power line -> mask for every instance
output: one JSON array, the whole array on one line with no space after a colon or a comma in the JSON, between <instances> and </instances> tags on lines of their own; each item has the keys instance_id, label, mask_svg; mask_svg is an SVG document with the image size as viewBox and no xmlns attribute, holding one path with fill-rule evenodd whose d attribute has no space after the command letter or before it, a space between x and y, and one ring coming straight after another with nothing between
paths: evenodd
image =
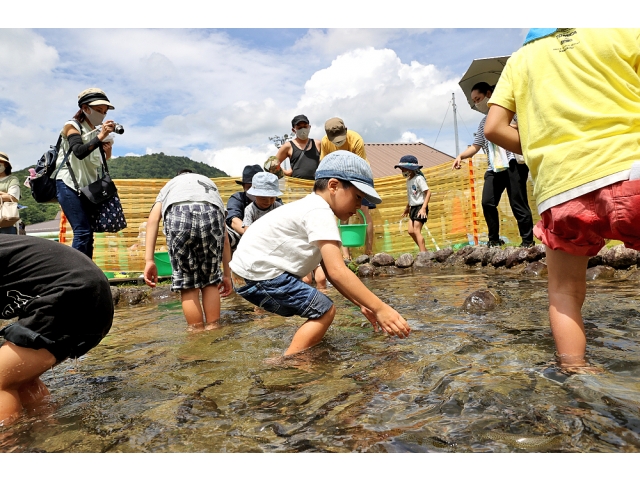
<instances>
[{"instance_id":1,"label":"power line","mask_svg":"<svg viewBox=\"0 0 640 480\"><path fill-rule=\"evenodd\" d=\"M433 144L432 146L434 149L437 142L437 140L442 129L442 127L446 119L447 114L452 102L450 101L448 105L447 112L446 110L445 115L439 131Z\"/></svg>"}]
</instances>

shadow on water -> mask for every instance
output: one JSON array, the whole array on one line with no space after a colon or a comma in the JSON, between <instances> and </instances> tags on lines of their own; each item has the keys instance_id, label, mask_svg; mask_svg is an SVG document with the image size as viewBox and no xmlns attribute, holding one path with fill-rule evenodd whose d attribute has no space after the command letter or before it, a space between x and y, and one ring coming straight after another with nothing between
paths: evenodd
<instances>
[{"instance_id":1,"label":"shadow on water","mask_svg":"<svg viewBox=\"0 0 640 480\"><path fill-rule=\"evenodd\" d=\"M76 362L68 361L42 376L52 393L51 404L0 430L0 451L29 452L577 452L640 452L640 324L637 284L616 282L590 283L584 314L591 361L605 369L603 374L566 377L552 367L554 348L547 320L546 280L463 271L445 275L419 275L364 280L370 288L404 315L414 330L404 341L374 333L359 311L330 289L340 312L321 345L292 359L270 362L284 351L301 320L254 313L252 307L236 296L224 300L221 328L198 334L187 333L179 302L118 309L112 331L97 348ZM474 290L490 287L503 299L496 311L481 315L465 314L460 308L465 297Z\"/></svg>"}]
</instances>

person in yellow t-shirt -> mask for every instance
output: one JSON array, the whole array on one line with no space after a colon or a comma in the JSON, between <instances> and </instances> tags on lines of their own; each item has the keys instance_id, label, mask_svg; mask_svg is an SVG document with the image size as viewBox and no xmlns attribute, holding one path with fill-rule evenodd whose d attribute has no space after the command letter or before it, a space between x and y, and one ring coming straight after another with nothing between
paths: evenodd
<instances>
[{"instance_id":1,"label":"person in yellow t-shirt","mask_svg":"<svg viewBox=\"0 0 640 480\"><path fill-rule=\"evenodd\" d=\"M366 154L363 138L357 132L347 129L342 119L335 117L325 121L325 130L326 134L321 141L321 147L320 162L328 154L340 150L348 151L357 155L362 158L369 164ZM373 255L373 249L374 229L372 216L370 210L375 209L375 205L363 199L361 209L364 215L367 223L365 245L365 255ZM349 248L342 247L343 255L344 259L347 263L351 261L351 256Z\"/></svg>"},{"instance_id":2,"label":"person in yellow t-shirt","mask_svg":"<svg viewBox=\"0 0 640 480\"><path fill-rule=\"evenodd\" d=\"M640 29L531 29L523 46L509 59L491 99L485 130L487 139L515 153L523 153L535 182L534 193L541 218L533 232L546 245L548 272L549 317L561 369L580 372L588 365L585 359L586 339L581 310L586 294L585 274L589 258L598 253L608 239L622 240L627 248L640 249L640 116ZM518 129L509 125L515 113L518 117Z\"/></svg>"}]
</instances>

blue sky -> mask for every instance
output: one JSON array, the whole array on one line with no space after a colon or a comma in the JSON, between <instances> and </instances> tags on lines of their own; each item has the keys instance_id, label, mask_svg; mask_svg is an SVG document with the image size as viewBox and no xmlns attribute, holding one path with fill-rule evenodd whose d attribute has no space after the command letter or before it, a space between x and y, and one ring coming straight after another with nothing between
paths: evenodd
<instances>
[{"instance_id":1,"label":"blue sky","mask_svg":"<svg viewBox=\"0 0 640 480\"><path fill-rule=\"evenodd\" d=\"M275 29L253 28L225 29L0 29L0 145L19 169L33 164L50 143L54 142L62 125L77 111L76 96L84 88L96 86L103 89L117 108L108 116L125 126L125 134L115 140L114 154L118 156L159 152L186 156L215 166L232 175L238 175L246 164L262 163L276 150L267 137L290 132L290 118L302 112L312 120L312 137L321 138L325 119L339 115L348 127L360 133L367 142L421 141L450 155L455 155L451 94L455 93L459 116L460 149L465 149L481 117L470 109L457 83L473 58L508 55L520 47L527 29L383 29L379 28L329 29Z\"/></svg>"}]
</instances>

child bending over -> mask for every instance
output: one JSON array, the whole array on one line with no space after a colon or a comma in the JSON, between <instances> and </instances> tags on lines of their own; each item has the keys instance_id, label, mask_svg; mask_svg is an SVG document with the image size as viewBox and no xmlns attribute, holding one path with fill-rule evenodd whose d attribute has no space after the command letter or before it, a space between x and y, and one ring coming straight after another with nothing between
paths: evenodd
<instances>
[{"instance_id":1,"label":"child bending over","mask_svg":"<svg viewBox=\"0 0 640 480\"><path fill-rule=\"evenodd\" d=\"M164 232L167 238L167 246L172 268L172 291L180 291L183 311L189 328L193 331L216 328L220 315L220 297L229 296L232 288L229 265L231 253L225 222L225 208L216 186L209 178L187 170L181 172L161 189L150 212L147 225L144 278L146 283L152 288L156 286L158 276L154 255L160 220L164 220ZM219 271L221 261L223 266L223 272ZM199 299L202 291L202 305Z\"/></svg>"},{"instance_id":2,"label":"child bending over","mask_svg":"<svg viewBox=\"0 0 640 480\"><path fill-rule=\"evenodd\" d=\"M345 221L359 209L364 198L377 205L381 200L374 188L371 169L363 159L350 152L338 151L326 156L316 171L314 192L304 198L285 205L270 213L268 221L259 221L245 233L231 262L235 291L248 301L270 312L286 317L297 315L307 319L295 334L284 355L295 354L319 343L335 317L336 311L332 300L300 279L320 263L328 279L341 294L359 307L377 332L379 328L388 333L403 338L409 335L410 329L404 318L365 287L355 274L345 266L342 256L340 236L335 217Z\"/></svg>"}]
</instances>

